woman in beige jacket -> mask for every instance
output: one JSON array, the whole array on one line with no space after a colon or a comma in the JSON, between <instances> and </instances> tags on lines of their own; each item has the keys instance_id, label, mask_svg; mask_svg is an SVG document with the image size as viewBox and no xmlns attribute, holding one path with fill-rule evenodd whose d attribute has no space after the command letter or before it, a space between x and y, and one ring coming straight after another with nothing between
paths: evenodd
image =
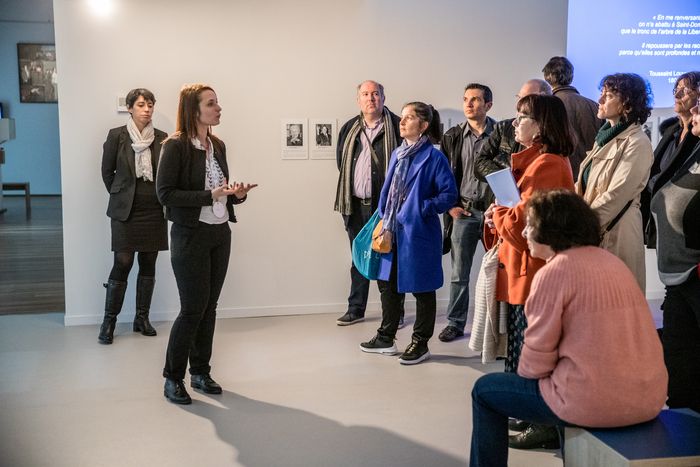
<instances>
[{"instance_id":1,"label":"woman in beige jacket","mask_svg":"<svg viewBox=\"0 0 700 467\"><path fill-rule=\"evenodd\" d=\"M575 189L598 215L602 230L601 246L621 258L634 274L641 289L645 291L645 258L642 219L640 208L640 194L646 186L653 160L653 150L649 139L640 127L650 115L651 90L645 80L636 74L621 73L607 76L601 80L598 117L607 121L599 131L594 146L582 163Z\"/></svg>"}]
</instances>

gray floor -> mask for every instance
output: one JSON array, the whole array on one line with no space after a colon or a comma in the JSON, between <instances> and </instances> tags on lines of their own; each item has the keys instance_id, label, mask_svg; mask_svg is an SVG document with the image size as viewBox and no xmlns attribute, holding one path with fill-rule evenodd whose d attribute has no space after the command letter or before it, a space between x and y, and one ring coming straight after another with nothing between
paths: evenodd
<instances>
[{"instance_id":1,"label":"gray floor","mask_svg":"<svg viewBox=\"0 0 700 467\"><path fill-rule=\"evenodd\" d=\"M357 345L372 336L378 324L377 314L366 322L342 328L335 325L335 315L316 315L218 320L212 374L225 390L222 396L208 396L192 391L192 406L176 406L163 399L161 369L171 323L157 323L158 337L148 338L131 332L128 322L119 324L113 346L97 345L97 326L63 327L61 314L16 316L0 316L0 466L250 466L405 466L434 467L466 465L471 431L470 387L481 374L502 370L502 363L483 366L478 355L466 349L466 339L447 344L431 340L432 360L413 367L400 366L395 357L364 354ZM532 452L511 450L511 466L561 466L561 460L551 451ZM398 344L402 349L410 340L410 326L399 331ZM443 316L436 327L436 333L444 326Z\"/></svg>"}]
</instances>

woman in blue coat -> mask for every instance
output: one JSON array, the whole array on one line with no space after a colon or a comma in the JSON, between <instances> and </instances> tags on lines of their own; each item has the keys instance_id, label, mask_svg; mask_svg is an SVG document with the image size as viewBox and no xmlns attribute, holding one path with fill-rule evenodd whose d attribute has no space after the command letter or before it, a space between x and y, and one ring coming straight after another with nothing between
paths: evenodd
<instances>
[{"instance_id":1,"label":"woman in blue coat","mask_svg":"<svg viewBox=\"0 0 700 467\"><path fill-rule=\"evenodd\" d=\"M443 285L442 256L442 234L439 216L455 204L458 194L454 178L445 155L432 145L440 139L440 120L438 112L431 106L420 102L413 102L403 106L399 132L404 142L393 152L379 201L379 209L385 231L390 232L392 239L391 251L382 256L378 283L382 301L382 322L375 337L359 346L365 352L393 355L398 352L394 342L399 323L405 293L410 292L416 299L416 318L412 340L398 360L403 364L418 364L430 356L427 344L433 333L436 313L436 290Z\"/></svg>"}]
</instances>

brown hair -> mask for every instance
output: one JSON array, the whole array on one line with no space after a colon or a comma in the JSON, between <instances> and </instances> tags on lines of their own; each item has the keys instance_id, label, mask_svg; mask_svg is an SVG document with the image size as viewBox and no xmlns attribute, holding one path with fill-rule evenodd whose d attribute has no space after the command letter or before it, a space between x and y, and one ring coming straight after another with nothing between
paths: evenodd
<instances>
[{"instance_id":1,"label":"brown hair","mask_svg":"<svg viewBox=\"0 0 700 467\"><path fill-rule=\"evenodd\" d=\"M517 111L527 115L537 123L540 131L535 141L543 144L543 150L550 153L557 154L567 157L573 152L572 134L565 106L561 100L555 96L547 95L530 94L523 97L517 102Z\"/></svg>"},{"instance_id":2,"label":"brown hair","mask_svg":"<svg viewBox=\"0 0 700 467\"><path fill-rule=\"evenodd\" d=\"M651 88L649 84L645 79L634 73L618 73L605 76L601 81L599 87L600 90L607 90L619 94L623 108L621 121L642 124L646 122L647 118L651 115L653 96Z\"/></svg>"},{"instance_id":3,"label":"brown hair","mask_svg":"<svg viewBox=\"0 0 700 467\"><path fill-rule=\"evenodd\" d=\"M183 86L180 92L176 121L176 128L174 133L167 139L177 139L189 145L191 138L197 137L197 125L200 112L199 107L201 94L208 89L215 93L212 87L204 84L188 84ZM207 128L207 136L212 140L215 150L220 151L223 146L222 141L211 133L211 128Z\"/></svg>"},{"instance_id":4,"label":"brown hair","mask_svg":"<svg viewBox=\"0 0 700 467\"><path fill-rule=\"evenodd\" d=\"M550 246L556 253L577 246L596 246L600 244L601 239L599 219L595 213L581 197L573 192L562 189L535 192L527 203L528 224L533 234L535 242Z\"/></svg>"}]
</instances>

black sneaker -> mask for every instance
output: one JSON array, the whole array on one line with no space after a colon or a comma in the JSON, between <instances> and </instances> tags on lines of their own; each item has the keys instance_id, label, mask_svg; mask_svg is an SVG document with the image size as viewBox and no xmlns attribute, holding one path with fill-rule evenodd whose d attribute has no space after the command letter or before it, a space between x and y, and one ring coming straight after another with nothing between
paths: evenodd
<instances>
[{"instance_id":1,"label":"black sneaker","mask_svg":"<svg viewBox=\"0 0 700 467\"><path fill-rule=\"evenodd\" d=\"M426 343L417 342L413 341L408 346L404 352L399 358L399 363L406 365L410 365L417 364L429 358L430 357L430 353Z\"/></svg>"},{"instance_id":2,"label":"black sneaker","mask_svg":"<svg viewBox=\"0 0 700 467\"><path fill-rule=\"evenodd\" d=\"M364 321L365 318L364 315L361 315L347 311L342 317L338 318L336 322L338 326L345 326L354 324L360 322Z\"/></svg>"},{"instance_id":3,"label":"black sneaker","mask_svg":"<svg viewBox=\"0 0 700 467\"><path fill-rule=\"evenodd\" d=\"M360 347L363 352L384 354L389 355L395 355L397 352L397 348L393 340L387 340L383 338L378 335L376 335L367 342L360 343Z\"/></svg>"},{"instance_id":4,"label":"black sneaker","mask_svg":"<svg viewBox=\"0 0 700 467\"><path fill-rule=\"evenodd\" d=\"M438 337L440 341L445 342L450 342L464 335L464 332L453 326L449 325L444 328Z\"/></svg>"}]
</instances>

